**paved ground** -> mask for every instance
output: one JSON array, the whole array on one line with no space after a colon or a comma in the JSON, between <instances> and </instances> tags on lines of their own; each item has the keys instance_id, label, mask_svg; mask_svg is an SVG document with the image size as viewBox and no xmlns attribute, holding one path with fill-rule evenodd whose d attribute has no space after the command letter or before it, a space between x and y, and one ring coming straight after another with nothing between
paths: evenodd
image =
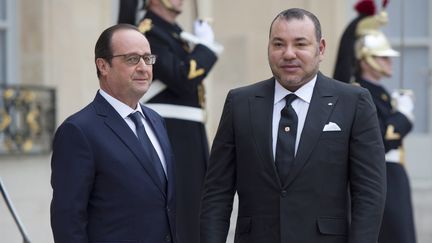
<instances>
[{"instance_id":1,"label":"paved ground","mask_svg":"<svg viewBox=\"0 0 432 243\"><path fill-rule=\"evenodd\" d=\"M431 188L427 189L414 189L413 196L416 226L418 243L428 243L432 242L432 189Z\"/></svg>"}]
</instances>

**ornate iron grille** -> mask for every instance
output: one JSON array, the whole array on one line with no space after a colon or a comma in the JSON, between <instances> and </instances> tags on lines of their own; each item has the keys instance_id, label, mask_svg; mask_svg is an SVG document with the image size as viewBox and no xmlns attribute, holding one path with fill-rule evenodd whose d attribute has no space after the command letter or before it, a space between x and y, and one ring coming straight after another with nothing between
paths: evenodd
<instances>
[{"instance_id":1,"label":"ornate iron grille","mask_svg":"<svg viewBox=\"0 0 432 243\"><path fill-rule=\"evenodd\" d=\"M55 102L56 104L55 90L51 88L36 86L24 85L4 86L0 86L0 155L19 154L38 154L49 153L51 150L51 145L56 123L55 120L56 115Z\"/></svg>"}]
</instances>

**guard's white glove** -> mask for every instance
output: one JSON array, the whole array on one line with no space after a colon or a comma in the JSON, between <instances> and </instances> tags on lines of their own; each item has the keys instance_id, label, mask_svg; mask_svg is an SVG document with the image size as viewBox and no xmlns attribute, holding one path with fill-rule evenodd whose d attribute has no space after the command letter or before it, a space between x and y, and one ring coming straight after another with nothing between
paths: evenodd
<instances>
[{"instance_id":1,"label":"guard's white glove","mask_svg":"<svg viewBox=\"0 0 432 243\"><path fill-rule=\"evenodd\" d=\"M189 33L184 31L180 33L180 37L184 40L193 44L200 44L204 45L214 52L217 56L218 55L223 52L223 46L215 41L214 40L214 34L212 29L208 23L208 22L200 20L196 20L194 23L194 34Z\"/></svg>"},{"instance_id":2,"label":"guard's white glove","mask_svg":"<svg viewBox=\"0 0 432 243\"><path fill-rule=\"evenodd\" d=\"M201 20L197 19L199 20L195 20L193 25L194 35L198 38L204 43L209 43L209 44L214 42L214 35L213 31L211 27L207 21Z\"/></svg>"},{"instance_id":3,"label":"guard's white glove","mask_svg":"<svg viewBox=\"0 0 432 243\"><path fill-rule=\"evenodd\" d=\"M396 109L403 114L412 122L414 121L414 95L412 91L413 90L397 90L392 93L392 97L395 104Z\"/></svg>"}]
</instances>

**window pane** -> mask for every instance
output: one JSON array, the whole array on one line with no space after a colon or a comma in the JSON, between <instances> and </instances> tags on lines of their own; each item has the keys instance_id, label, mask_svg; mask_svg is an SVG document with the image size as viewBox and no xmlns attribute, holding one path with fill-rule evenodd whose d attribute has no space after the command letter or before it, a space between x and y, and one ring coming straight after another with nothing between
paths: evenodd
<instances>
[{"instance_id":1,"label":"window pane","mask_svg":"<svg viewBox=\"0 0 432 243\"><path fill-rule=\"evenodd\" d=\"M5 84L6 82L6 60L5 62L6 54L6 35L5 31L1 31L0 29L0 84Z\"/></svg>"},{"instance_id":2,"label":"window pane","mask_svg":"<svg viewBox=\"0 0 432 243\"><path fill-rule=\"evenodd\" d=\"M0 20L5 20L6 18L6 0L0 0Z\"/></svg>"},{"instance_id":3,"label":"window pane","mask_svg":"<svg viewBox=\"0 0 432 243\"><path fill-rule=\"evenodd\" d=\"M415 122L413 132L416 133L424 133L428 132L428 116L430 111L428 97L428 92L429 88L428 84L429 80L428 69L428 49L425 47L422 48L418 47L413 48L406 47L404 50L403 69L404 73L403 88L413 90L415 95ZM389 92L400 87L400 65L401 57L393 58L393 78L383 81L383 84L388 87Z\"/></svg>"},{"instance_id":4,"label":"window pane","mask_svg":"<svg viewBox=\"0 0 432 243\"><path fill-rule=\"evenodd\" d=\"M389 19L389 23L385 28L390 37L396 38L400 37L402 32L401 28L402 20L402 13L404 25L403 26L403 30L405 37L428 37L428 24L427 22L428 18L429 0L410 0L408 1L400 0L398 1L390 1L387 10ZM401 11L402 5L403 3L403 14Z\"/></svg>"}]
</instances>

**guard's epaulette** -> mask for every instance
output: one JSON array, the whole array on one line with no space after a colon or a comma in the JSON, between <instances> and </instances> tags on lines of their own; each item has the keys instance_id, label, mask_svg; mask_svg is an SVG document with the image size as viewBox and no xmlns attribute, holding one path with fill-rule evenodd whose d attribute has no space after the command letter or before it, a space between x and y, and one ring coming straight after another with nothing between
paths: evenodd
<instances>
[{"instance_id":1,"label":"guard's epaulette","mask_svg":"<svg viewBox=\"0 0 432 243\"><path fill-rule=\"evenodd\" d=\"M387 94L383 93L381 95L381 99L386 102L389 101L389 98Z\"/></svg>"},{"instance_id":2,"label":"guard's epaulette","mask_svg":"<svg viewBox=\"0 0 432 243\"><path fill-rule=\"evenodd\" d=\"M144 19L139 23L138 28L140 32L144 34L152 29L153 26L152 21L151 19L147 18Z\"/></svg>"}]
</instances>

